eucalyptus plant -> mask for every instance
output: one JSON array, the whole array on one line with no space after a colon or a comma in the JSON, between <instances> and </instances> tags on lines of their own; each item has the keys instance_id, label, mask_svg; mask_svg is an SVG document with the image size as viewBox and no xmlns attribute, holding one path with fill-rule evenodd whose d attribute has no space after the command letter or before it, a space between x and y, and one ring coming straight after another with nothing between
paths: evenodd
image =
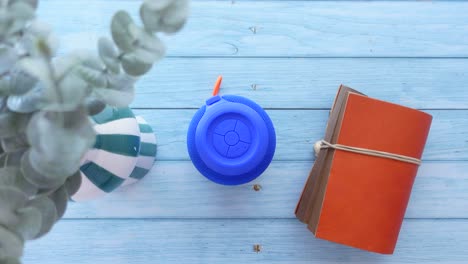
<instances>
[{"instance_id":1,"label":"eucalyptus plant","mask_svg":"<svg viewBox=\"0 0 468 264\"><path fill-rule=\"evenodd\" d=\"M163 57L166 48L158 37L158 33L176 33L185 23L188 11L188 0L145 0L139 9L142 26L137 25L126 11L119 11L113 16L110 27L112 39L104 37L98 40L96 54L77 52L62 56L57 55L57 41L48 26L36 19L35 11L39 0L0 0L0 227L0 263L20 263L25 241L38 238L46 234L65 212L69 198L78 190L81 180L79 169L81 157L95 144L95 133L89 116L98 113L107 105L118 107L127 106L133 99L135 83L140 76L148 72L154 63Z\"/></svg>"}]
</instances>

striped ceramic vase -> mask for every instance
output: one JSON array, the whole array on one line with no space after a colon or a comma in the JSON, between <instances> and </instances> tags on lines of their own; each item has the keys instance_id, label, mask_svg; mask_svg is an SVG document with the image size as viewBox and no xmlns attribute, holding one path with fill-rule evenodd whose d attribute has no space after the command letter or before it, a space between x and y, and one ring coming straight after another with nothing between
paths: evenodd
<instances>
[{"instance_id":1,"label":"striped ceramic vase","mask_svg":"<svg viewBox=\"0 0 468 264\"><path fill-rule=\"evenodd\" d=\"M133 183L144 177L152 167L156 154L156 139L152 129L143 118L134 115L130 108L120 108L106 107L102 112L92 117L95 124L94 128L97 134L96 142L94 146L85 156L82 161L81 172L82 183L80 189L70 198L75 201L85 201L94 199L116 190L120 187Z\"/></svg>"}]
</instances>

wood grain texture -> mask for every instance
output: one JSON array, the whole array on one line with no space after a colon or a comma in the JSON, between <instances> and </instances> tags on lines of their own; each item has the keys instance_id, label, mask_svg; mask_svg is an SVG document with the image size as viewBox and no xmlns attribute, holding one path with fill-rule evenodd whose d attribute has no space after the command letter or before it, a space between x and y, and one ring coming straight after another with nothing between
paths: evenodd
<instances>
[{"instance_id":1,"label":"wood grain texture","mask_svg":"<svg viewBox=\"0 0 468 264\"><path fill-rule=\"evenodd\" d=\"M186 28L178 35L161 37L168 45L168 57L138 83L136 100L132 105L154 128L159 141L158 161L147 177L137 184L90 203L71 203L66 216L47 237L27 244L24 264L103 263L121 264L166 263L263 263L267 264L354 263L465 263L468 258L468 107L468 33L468 1L192 1L192 14ZM341 82L374 97L415 108L426 109L434 118L422 165L416 180L395 255L383 256L349 248L317 239L292 214L313 161L312 144L323 135L331 103ZM276 126L278 144L275 159L270 168L254 182L236 187L225 187L209 182L197 172L189 160L186 150L186 131L193 114L208 96L215 78L220 74L225 76L222 92L247 96L267 109ZM41 0L39 18L51 24L61 40L61 54L76 48L94 50L98 36L109 35L110 16L119 9L128 10L136 19L140 0L81 0L77 1ZM262 247L258 254L252 249L257 244ZM261 186L259 191L253 190L253 183Z\"/></svg>"},{"instance_id":2,"label":"wood grain texture","mask_svg":"<svg viewBox=\"0 0 468 264\"><path fill-rule=\"evenodd\" d=\"M285 264L336 263L353 263L357 264L368 263L465 263L468 256L468 220L405 220L394 255L379 255L343 246L314 238L304 225L295 219L243 220L204 220L125 220L61 221L47 238L28 244L25 264L39 263L56 264L71 263L90 264L101 263L124 264L169 263L189 263L193 264L218 263L232 264L245 263ZM252 249L255 244L261 245L261 251L257 253Z\"/></svg>"},{"instance_id":3,"label":"wood grain texture","mask_svg":"<svg viewBox=\"0 0 468 264\"><path fill-rule=\"evenodd\" d=\"M313 162L274 162L263 175L251 183L239 186L229 187L214 184L200 175L189 161L183 162L160 161L156 164L148 175L140 182L95 201L84 203L71 203L67 212L66 218L210 218L295 218L294 210ZM417 176L406 215L407 218L468 218L468 163L464 162L427 162L422 165ZM260 185L260 190L256 192L252 186L256 184Z\"/></svg>"},{"instance_id":4,"label":"wood grain texture","mask_svg":"<svg viewBox=\"0 0 468 264\"><path fill-rule=\"evenodd\" d=\"M192 3L192 12L189 22L184 30L175 36L165 37L170 48L168 52L169 56L238 56L335 57L468 57L467 14L468 2L436 2L432 1L394 2L290 1L197 1ZM57 33L61 35L63 50L69 50L77 47L94 49L97 37L108 33L108 27L112 14L119 9L130 10L136 19L138 10L139 1L111 0L93 0L71 1L50 0L42 1L39 14L41 18L53 25Z\"/></svg>"},{"instance_id":5,"label":"wood grain texture","mask_svg":"<svg viewBox=\"0 0 468 264\"><path fill-rule=\"evenodd\" d=\"M313 144L323 137L328 116L328 111L324 110L267 110L277 130L277 146L274 160L309 161L313 160ZM467 138L468 130L468 111L464 110L451 111L445 110L429 110L429 114L433 115L433 120L427 144L423 156L423 160L468 160L468 142ZM186 145L186 135L190 121L196 110L136 110L135 113L144 117L153 128L158 138L159 145L158 160L189 160Z\"/></svg>"},{"instance_id":6,"label":"wood grain texture","mask_svg":"<svg viewBox=\"0 0 468 264\"><path fill-rule=\"evenodd\" d=\"M245 96L254 100L266 108L330 108L338 88L341 82L373 97L415 108L434 109L468 109L468 95L467 91L468 75L468 60L462 59L340 59L266 58L167 58L162 61L147 75L138 82L136 90L137 95L132 106L138 108L187 108L185 107L198 108L211 93L212 86L218 75L222 74L224 78L221 93Z\"/></svg>"}]
</instances>

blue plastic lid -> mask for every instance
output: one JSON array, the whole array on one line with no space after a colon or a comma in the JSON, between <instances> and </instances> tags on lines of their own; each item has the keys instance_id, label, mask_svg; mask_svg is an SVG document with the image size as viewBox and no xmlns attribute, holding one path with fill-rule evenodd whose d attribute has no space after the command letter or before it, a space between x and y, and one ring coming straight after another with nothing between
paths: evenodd
<instances>
[{"instance_id":1,"label":"blue plastic lid","mask_svg":"<svg viewBox=\"0 0 468 264\"><path fill-rule=\"evenodd\" d=\"M243 97L230 95L214 96L207 100L205 105L200 108L193 118L189 128L187 141L189 154L195 167L206 177L216 183L227 185L236 185L250 182L262 174L272 161L276 146L276 139L274 127L266 112L258 105L252 101Z\"/></svg>"}]
</instances>

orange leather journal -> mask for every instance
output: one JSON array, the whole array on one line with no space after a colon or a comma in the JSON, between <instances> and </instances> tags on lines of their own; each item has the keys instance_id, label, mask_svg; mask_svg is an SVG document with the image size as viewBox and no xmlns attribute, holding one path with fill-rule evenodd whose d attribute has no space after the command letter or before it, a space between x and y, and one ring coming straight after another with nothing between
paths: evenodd
<instances>
[{"instance_id":1,"label":"orange leather journal","mask_svg":"<svg viewBox=\"0 0 468 264\"><path fill-rule=\"evenodd\" d=\"M393 159L346 151L334 148L322 148L318 155L296 209L297 218L308 225L309 229L319 238L378 253L389 254L393 253L418 168L417 164ZM324 139L327 143L396 154L415 159L420 161L432 121L431 116L423 112L398 105L370 98L348 87L341 86L332 108Z\"/></svg>"}]
</instances>

